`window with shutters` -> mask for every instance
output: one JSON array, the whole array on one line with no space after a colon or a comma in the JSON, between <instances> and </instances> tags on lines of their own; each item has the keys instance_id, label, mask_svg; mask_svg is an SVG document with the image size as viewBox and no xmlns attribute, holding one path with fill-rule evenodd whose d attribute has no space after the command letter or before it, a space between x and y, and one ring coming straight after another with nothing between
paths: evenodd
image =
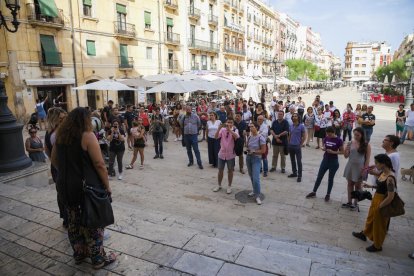
<instances>
[{"instance_id":1,"label":"window with shutters","mask_svg":"<svg viewBox=\"0 0 414 276\"><path fill-rule=\"evenodd\" d=\"M145 11L144 12L144 17L145 29L151 29L151 12Z\"/></svg>"},{"instance_id":2,"label":"window with shutters","mask_svg":"<svg viewBox=\"0 0 414 276\"><path fill-rule=\"evenodd\" d=\"M146 59L147 59L151 60L152 58L152 47L146 47Z\"/></svg>"},{"instance_id":3,"label":"window with shutters","mask_svg":"<svg viewBox=\"0 0 414 276\"><path fill-rule=\"evenodd\" d=\"M92 17L92 0L83 0L83 15L88 17Z\"/></svg>"},{"instance_id":4,"label":"window with shutters","mask_svg":"<svg viewBox=\"0 0 414 276\"><path fill-rule=\"evenodd\" d=\"M95 41L91 40L86 40L87 55L90 56L96 56L96 52Z\"/></svg>"},{"instance_id":5,"label":"window with shutters","mask_svg":"<svg viewBox=\"0 0 414 276\"><path fill-rule=\"evenodd\" d=\"M120 4L116 4L117 18L117 23L119 32L120 31L126 31L127 27L126 26L126 17L127 13L126 10L126 6Z\"/></svg>"}]
</instances>

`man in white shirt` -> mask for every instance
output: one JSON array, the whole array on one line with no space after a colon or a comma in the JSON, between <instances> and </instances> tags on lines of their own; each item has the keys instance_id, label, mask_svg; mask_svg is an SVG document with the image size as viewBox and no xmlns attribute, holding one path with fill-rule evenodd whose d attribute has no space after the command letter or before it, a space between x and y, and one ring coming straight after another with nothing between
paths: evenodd
<instances>
[{"instance_id":1,"label":"man in white shirt","mask_svg":"<svg viewBox=\"0 0 414 276\"><path fill-rule=\"evenodd\" d=\"M244 104L243 107L242 116L242 120L247 124L249 124L252 118L252 114L248 108L248 106Z\"/></svg>"},{"instance_id":2,"label":"man in white shirt","mask_svg":"<svg viewBox=\"0 0 414 276\"><path fill-rule=\"evenodd\" d=\"M289 124L289 126L292 126L293 125L292 116L295 112L295 107L291 105L289 108L289 112L285 114L285 119Z\"/></svg>"},{"instance_id":3,"label":"man in white shirt","mask_svg":"<svg viewBox=\"0 0 414 276\"><path fill-rule=\"evenodd\" d=\"M337 109L334 105L333 101L330 101L329 104L329 109L332 113Z\"/></svg>"},{"instance_id":4,"label":"man in white shirt","mask_svg":"<svg viewBox=\"0 0 414 276\"><path fill-rule=\"evenodd\" d=\"M275 96L273 96L270 106L272 110L274 106L278 104L277 97Z\"/></svg>"},{"instance_id":5,"label":"man in white shirt","mask_svg":"<svg viewBox=\"0 0 414 276\"><path fill-rule=\"evenodd\" d=\"M257 117L257 122L259 125L259 134L263 136L266 140L268 138L269 134L269 126L266 124L264 116L261 115ZM266 142L266 150L264 154L262 154L262 162L263 162L262 166L263 172L263 176L266 177L268 173L268 159L267 161L268 147Z\"/></svg>"},{"instance_id":6,"label":"man in white shirt","mask_svg":"<svg viewBox=\"0 0 414 276\"><path fill-rule=\"evenodd\" d=\"M407 134L407 133L411 131L414 135L414 103L411 103L410 108L409 110L406 110L405 114L406 120L403 132L401 138L401 144L403 144L406 138Z\"/></svg>"},{"instance_id":7,"label":"man in white shirt","mask_svg":"<svg viewBox=\"0 0 414 276\"><path fill-rule=\"evenodd\" d=\"M272 123L276 120L277 120L278 114L280 107L279 109L279 105L277 102L276 104L272 106L272 108L270 112L270 116L269 120L270 119Z\"/></svg>"}]
</instances>

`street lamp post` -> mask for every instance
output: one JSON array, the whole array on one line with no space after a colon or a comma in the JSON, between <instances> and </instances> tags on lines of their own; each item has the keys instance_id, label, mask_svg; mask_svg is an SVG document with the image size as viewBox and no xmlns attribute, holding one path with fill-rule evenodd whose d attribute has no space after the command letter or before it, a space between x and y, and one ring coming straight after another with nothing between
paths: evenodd
<instances>
[{"instance_id":1,"label":"street lamp post","mask_svg":"<svg viewBox=\"0 0 414 276\"><path fill-rule=\"evenodd\" d=\"M12 33L13 33L17 32L20 22L18 22L17 17L17 13L20 8L20 1L18 0L10 1L12 0L5 0L6 6L10 11L12 15L13 19L11 22L14 28L14 29L9 28L7 24L6 20L3 15L0 9L0 29L2 25L3 26L4 26L6 30Z\"/></svg>"},{"instance_id":2,"label":"street lamp post","mask_svg":"<svg viewBox=\"0 0 414 276\"><path fill-rule=\"evenodd\" d=\"M274 92L277 92L277 83L276 79L277 75L278 66L280 63L278 59L278 55L276 54L273 59L272 61L274 72L274 86L273 88Z\"/></svg>"},{"instance_id":3,"label":"street lamp post","mask_svg":"<svg viewBox=\"0 0 414 276\"><path fill-rule=\"evenodd\" d=\"M413 97L412 90L414 74L414 54L407 60L406 65L409 69L411 69L409 84L409 86L407 94L405 98L405 105L408 106L412 103L413 103Z\"/></svg>"},{"instance_id":4,"label":"street lamp post","mask_svg":"<svg viewBox=\"0 0 414 276\"><path fill-rule=\"evenodd\" d=\"M22 136L23 125L19 124L7 105L8 99L5 89L4 78L4 74L0 79L0 154L0 173L6 173L24 169L32 165L31 159L26 156ZM3 15L0 10L0 29L3 25L8 32L14 33L17 32L20 23L17 20L17 13L20 8L19 1L17 0L13 1L5 0L6 6L10 10L13 17L11 22L14 27L14 29L9 28ZM12 142L12 146L10 146L10 142Z\"/></svg>"}]
</instances>

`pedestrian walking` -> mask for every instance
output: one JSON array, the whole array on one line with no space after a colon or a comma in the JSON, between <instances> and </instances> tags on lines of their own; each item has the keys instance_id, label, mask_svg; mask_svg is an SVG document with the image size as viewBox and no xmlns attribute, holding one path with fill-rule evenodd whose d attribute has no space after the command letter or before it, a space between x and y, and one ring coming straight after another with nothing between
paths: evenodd
<instances>
[{"instance_id":1,"label":"pedestrian walking","mask_svg":"<svg viewBox=\"0 0 414 276\"><path fill-rule=\"evenodd\" d=\"M147 112L144 108L145 107L140 107L139 113L138 114L138 118L141 118L142 120L142 124L144 127L146 132L149 132L150 126L150 118Z\"/></svg>"},{"instance_id":2,"label":"pedestrian walking","mask_svg":"<svg viewBox=\"0 0 414 276\"><path fill-rule=\"evenodd\" d=\"M411 103L410 108L410 109L406 111L406 116L405 114L406 119L403 132L401 138L401 143L402 145L405 141L408 134L411 133L411 139L414 139L414 103Z\"/></svg>"},{"instance_id":3,"label":"pedestrian walking","mask_svg":"<svg viewBox=\"0 0 414 276\"><path fill-rule=\"evenodd\" d=\"M202 136L202 140L207 140L206 130L207 128L207 122L209 118L208 111L208 107L206 104L206 103L205 99L201 99L200 104L197 108L197 114L199 117L201 122L202 128L202 132L203 132Z\"/></svg>"},{"instance_id":4,"label":"pedestrian walking","mask_svg":"<svg viewBox=\"0 0 414 276\"><path fill-rule=\"evenodd\" d=\"M163 142L168 142L170 127L169 121L170 111L169 107L165 104L165 101L161 101L160 107L160 114L163 118L164 124Z\"/></svg>"},{"instance_id":5,"label":"pedestrian walking","mask_svg":"<svg viewBox=\"0 0 414 276\"><path fill-rule=\"evenodd\" d=\"M353 191L357 191L361 190L362 175L362 171L364 168L368 168L370 159L371 151L371 146L366 142L365 138L365 134L364 130L360 127L353 129L353 140L347 144L344 152L344 156L348 161L344 170L343 176L347 179L348 184L347 185L348 199L347 203L342 204L342 208L349 208L352 210L358 210L358 203L357 199L354 199L354 203L352 203L352 198L351 194Z\"/></svg>"},{"instance_id":6,"label":"pedestrian walking","mask_svg":"<svg viewBox=\"0 0 414 276\"><path fill-rule=\"evenodd\" d=\"M191 106L186 106L186 113L181 122L183 129L184 139L184 143L186 147L188 159L189 159L188 168L194 164L194 158L192 152L193 149L196 158L199 169L203 169L202 161L201 160L200 153L198 145L198 131L201 126L200 118L194 113L193 114Z\"/></svg>"},{"instance_id":7,"label":"pedestrian walking","mask_svg":"<svg viewBox=\"0 0 414 276\"><path fill-rule=\"evenodd\" d=\"M263 171L263 176L266 177L267 177L268 173L268 162L267 158L268 152L268 145L269 127L265 121L265 117L263 115L259 115L257 118L257 122L259 126L259 134L263 136L265 138L266 144L265 151L262 155L262 167L261 171Z\"/></svg>"},{"instance_id":8,"label":"pedestrian walking","mask_svg":"<svg viewBox=\"0 0 414 276\"><path fill-rule=\"evenodd\" d=\"M218 154L220 147L220 142L215 136L218 130L221 125L221 121L219 120L217 115L214 111L209 114L209 119L207 122L207 138L208 154L209 164L213 166L215 168L217 168L218 164Z\"/></svg>"},{"instance_id":9,"label":"pedestrian walking","mask_svg":"<svg viewBox=\"0 0 414 276\"><path fill-rule=\"evenodd\" d=\"M368 239L372 241L372 245L365 249L369 252L375 252L382 251L382 246L386 236L389 217L382 216L378 210L390 204L394 198L396 189L396 179L394 175L394 170L390 158L385 154L379 154L374 157L376 167L381 173L375 185L364 184L364 188L370 188L377 189L372 199L367 218L366 219L364 230L360 232L352 232L353 236L364 241Z\"/></svg>"},{"instance_id":10,"label":"pedestrian walking","mask_svg":"<svg viewBox=\"0 0 414 276\"><path fill-rule=\"evenodd\" d=\"M292 115L292 121L294 125L290 126L288 141L288 146L291 163L292 169L292 173L288 177L290 178L297 177L297 182L301 182L302 178L302 156L301 147L305 144L306 140L306 131L304 125L299 123L299 117L297 113Z\"/></svg>"},{"instance_id":11,"label":"pedestrian walking","mask_svg":"<svg viewBox=\"0 0 414 276\"><path fill-rule=\"evenodd\" d=\"M39 99L36 100L36 105L35 107L39 123L40 130L47 129L46 121L46 117L47 115L44 106L48 98L48 96L47 95L43 101L42 101ZM43 127L42 129L42 125L43 123Z\"/></svg>"},{"instance_id":12,"label":"pedestrian walking","mask_svg":"<svg viewBox=\"0 0 414 276\"><path fill-rule=\"evenodd\" d=\"M242 139L243 145L245 144L247 131L247 126L246 122L242 120L242 112L236 112L234 124L234 126L238 129L239 137ZM244 167L244 158L243 153L241 153L238 155L239 163L239 167L240 173L245 174Z\"/></svg>"},{"instance_id":13,"label":"pedestrian walking","mask_svg":"<svg viewBox=\"0 0 414 276\"><path fill-rule=\"evenodd\" d=\"M343 125L343 123L341 115L339 110L337 109L336 108L333 112L332 125L334 127L335 133L337 137L341 137L341 132Z\"/></svg>"},{"instance_id":14,"label":"pedestrian walking","mask_svg":"<svg viewBox=\"0 0 414 276\"><path fill-rule=\"evenodd\" d=\"M315 125L315 115L313 107L309 107L307 108L307 112L303 117L304 126L305 126L307 133L307 137L306 146L309 147L310 147L310 142L313 142L314 133Z\"/></svg>"},{"instance_id":15,"label":"pedestrian walking","mask_svg":"<svg viewBox=\"0 0 414 276\"><path fill-rule=\"evenodd\" d=\"M112 112L112 110L114 102L112 100L108 100L107 105L103 108L102 115L102 120L104 123L106 128L109 128L111 124L110 119Z\"/></svg>"},{"instance_id":16,"label":"pedestrian walking","mask_svg":"<svg viewBox=\"0 0 414 276\"><path fill-rule=\"evenodd\" d=\"M28 153L30 158L32 161L41 162L46 162L46 157L44 151L45 149L43 143L39 137L37 135L37 130L38 130L36 126L32 126L29 130L30 137L27 138L25 142L25 148Z\"/></svg>"},{"instance_id":17,"label":"pedestrian walking","mask_svg":"<svg viewBox=\"0 0 414 276\"><path fill-rule=\"evenodd\" d=\"M302 97L298 97L298 100L296 104L297 108L297 112L299 116L299 121L301 124L303 119L304 113L304 112L306 105L304 101L303 102Z\"/></svg>"},{"instance_id":18,"label":"pedestrian walking","mask_svg":"<svg viewBox=\"0 0 414 276\"><path fill-rule=\"evenodd\" d=\"M344 112L342 116L343 122L343 140L345 143L347 136L348 138L348 140L351 141L352 139L352 133L353 125L356 119L355 113L352 110L352 105L348 103L346 111Z\"/></svg>"},{"instance_id":19,"label":"pedestrian walking","mask_svg":"<svg viewBox=\"0 0 414 276\"><path fill-rule=\"evenodd\" d=\"M106 254L103 244L104 228L89 228L81 225L82 202L83 194L83 188L85 177L85 171L88 180L98 185L110 195L112 192L109 184L107 171L96 136L92 131L92 127L90 114L85 108L79 107L71 111L66 120L63 121L57 132L57 140L52 152L52 165L59 170L57 184L59 197L64 205L68 215L68 235L69 241L73 250L73 256L76 264L80 264L87 258L91 259L92 265L95 269L99 269L112 263L117 259L115 253Z\"/></svg>"},{"instance_id":20,"label":"pedestrian walking","mask_svg":"<svg viewBox=\"0 0 414 276\"><path fill-rule=\"evenodd\" d=\"M285 173L286 163L286 155L288 144L288 140L289 126L288 122L284 118L284 113L281 109L277 114L277 119L273 123L270 131L273 138L272 141L273 154L272 159L272 166L270 172L276 171L278 160L280 154L281 163L280 165L282 173Z\"/></svg>"},{"instance_id":21,"label":"pedestrian walking","mask_svg":"<svg viewBox=\"0 0 414 276\"><path fill-rule=\"evenodd\" d=\"M260 197L261 192L260 183L260 179L261 157L265 151L266 141L263 136L259 134L258 130L259 128L258 124L253 122L249 124L250 131L250 135L247 139L246 146L247 146L246 155L246 164L252 185L253 191L248 194L252 197L254 196L258 205L262 204Z\"/></svg>"},{"instance_id":22,"label":"pedestrian walking","mask_svg":"<svg viewBox=\"0 0 414 276\"><path fill-rule=\"evenodd\" d=\"M316 111L318 112L316 116L315 117L315 125L314 130L315 128L314 137L318 138L317 139L317 144L316 149L319 149L320 147L321 139L324 139L326 135L326 129L328 125L328 120L323 113L323 111L321 107Z\"/></svg>"},{"instance_id":23,"label":"pedestrian walking","mask_svg":"<svg viewBox=\"0 0 414 276\"><path fill-rule=\"evenodd\" d=\"M368 106L367 109L366 113L362 114L362 116L358 119L358 123L361 125L363 130L364 130L367 143L369 143L373 132L373 127L375 124L375 116L372 112L373 110L373 106Z\"/></svg>"},{"instance_id":24,"label":"pedestrian walking","mask_svg":"<svg viewBox=\"0 0 414 276\"><path fill-rule=\"evenodd\" d=\"M133 105L128 104L126 108L126 112L125 112L123 117L124 119L124 124L126 128L127 139L127 143L128 149L132 150L133 148L134 142L134 138L132 134L131 133L132 124L136 117L133 110Z\"/></svg>"},{"instance_id":25,"label":"pedestrian walking","mask_svg":"<svg viewBox=\"0 0 414 276\"><path fill-rule=\"evenodd\" d=\"M111 176L115 176L115 172L114 167L115 159L116 157L118 169L118 180L123 180L123 165L122 161L125 150L125 134L124 130L120 127L120 123L117 121L113 121L111 129L108 132L107 139L110 143L109 150L109 172Z\"/></svg>"},{"instance_id":26,"label":"pedestrian walking","mask_svg":"<svg viewBox=\"0 0 414 276\"><path fill-rule=\"evenodd\" d=\"M128 166L126 166L126 169L133 169L135 161L136 161L138 153L140 154L140 169L144 169L144 161L145 157L144 154L144 150L146 143L145 128L142 124L142 120L140 117L138 120L133 122L133 126L131 129L131 134L134 138L134 142L133 147L134 147L132 160Z\"/></svg>"},{"instance_id":27,"label":"pedestrian walking","mask_svg":"<svg viewBox=\"0 0 414 276\"><path fill-rule=\"evenodd\" d=\"M398 109L396 112L396 137L397 135L400 139L403 133L406 119L406 116L403 104L400 104Z\"/></svg>"},{"instance_id":28,"label":"pedestrian walking","mask_svg":"<svg viewBox=\"0 0 414 276\"><path fill-rule=\"evenodd\" d=\"M344 152L343 142L341 138L337 136L333 127L328 127L326 130L326 136L323 140L322 150L325 151L322 161L320 165L317 177L314 186L313 191L306 196L306 198L311 198L316 197L316 193L326 172L329 171L328 180L328 185L327 192L325 197L325 201L329 201L334 182L334 178L337 171L339 167L338 155L343 154Z\"/></svg>"},{"instance_id":29,"label":"pedestrian walking","mask_svg":"<svg viewBox=\"0 0 414 276\"><path fill-rule=\"evenodd\" d=\"M221 190L225 164L227 165L228 173L228 186L226 192L229 195L232 191L231 187L232 183L235 164L235 159L236 155L234 149L235 144L235 140L239 138L239 134L238 129L234 126L234 122L232 118L228 118L226 124L220 126L218 130L215 134L215 138L220 140L220 150L218 154L218 186L213 189L214 192Z\"/></svg>"},{"instance_id":30,"label":"pedestrian walking","mask_svg":"<svg viewBox=\"0 0 414 276\"><path fill-rule=\"evenodd\" d=\"M163 152L163 145L165 129L165 122L163 117L160 113L160 109L159 107L155 107L151 118L151 125L150 130L152 133L154 143L155 147L155 154L154 159L164 159Z\"/></svg>"}]
</instances>

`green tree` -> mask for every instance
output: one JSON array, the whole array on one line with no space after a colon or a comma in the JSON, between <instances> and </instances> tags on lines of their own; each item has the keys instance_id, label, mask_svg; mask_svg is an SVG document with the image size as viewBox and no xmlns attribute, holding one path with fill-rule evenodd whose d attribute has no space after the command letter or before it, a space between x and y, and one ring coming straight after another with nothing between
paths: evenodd
<instances>
[{"instance_id":1,"label":"green tree","mask_svg":"<svg viewBox=\"0 0 414 276\"><path fill-rule=\"evenodd\" d=\"M285 64L288 68L288 78L293 81L296 80L300 79L304 80L306 78L312 80L316 79L318 75L317 73L318 69L317 66L310 62L305 60L299 59L290 59L285 62Z\"/></svg>"},{"instance_id":2,"label":"green tree","mask_svg":"<svg viewBox=\"0 0 414 276\"><path fill-rule=\"evenodd\" d=\"M392 78L395 74L396 81L405 81L409 79L409 72L407 69L405 65L407 58L406 56L405 58L393 61L388 65L379 67L375 72L378 81L383 82L385 78L385 76L388 76L388 80L390 84L392 80Z\"/></svg>"}]
</instances>

